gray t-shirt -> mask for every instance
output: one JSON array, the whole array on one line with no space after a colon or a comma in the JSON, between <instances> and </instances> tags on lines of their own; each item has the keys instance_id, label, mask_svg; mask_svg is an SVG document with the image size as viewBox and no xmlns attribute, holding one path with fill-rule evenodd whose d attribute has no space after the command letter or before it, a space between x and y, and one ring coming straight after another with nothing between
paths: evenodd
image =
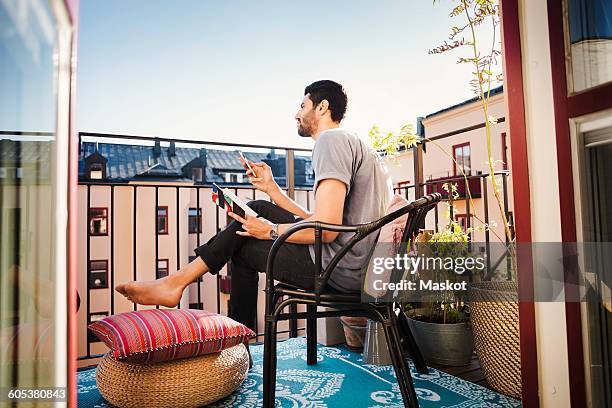
<instances>
[{"instance_id":1,"label":"gray t-shirt","mask_svg":"<svg viewBox=\"0 0 612 408\"><path fill-rule=\"evenodd\" d=\"M354 225L373 221L383 216L392 197L393 192L391 180L386 166L376 152L365 144L358 136L343 129L339 128L323 131L313 147L312 160L315 176L314 188L315 196L319 182L326 179L336 179L347 185L347 195L345 199L342 225ZM341 260L330 277L329 284L336 289L346 292L360 291L362 278L373 245L378 235L374 233L356 244ZM336 252L347 243L354 233L340 233L332 243L323 243L322 256L323 269L327 266ZM315 257L314 245L310 245L310 252L314 263Z\"/></svg>"}]
</instances>

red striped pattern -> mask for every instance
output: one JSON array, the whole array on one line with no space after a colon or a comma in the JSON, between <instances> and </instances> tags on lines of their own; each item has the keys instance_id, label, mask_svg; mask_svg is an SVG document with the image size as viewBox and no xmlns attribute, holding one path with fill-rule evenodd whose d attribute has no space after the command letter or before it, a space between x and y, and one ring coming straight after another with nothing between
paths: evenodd
<instances>
[{"instance_id":1,"label":"red striped pattern","mask_svg":"<svg viewBox=\"0 0 612 408\"><path fill-rule=\"evenodd\" d=\"M118 314L92 323L88 326L93 333L110 348L114 359L136 363L153 363L197 356L217 352L244 342L256 335L253 331L241 324L225 316L206 311L190 309L171 310L157 309L149 309Z\"/></svg>"}]
</instances>

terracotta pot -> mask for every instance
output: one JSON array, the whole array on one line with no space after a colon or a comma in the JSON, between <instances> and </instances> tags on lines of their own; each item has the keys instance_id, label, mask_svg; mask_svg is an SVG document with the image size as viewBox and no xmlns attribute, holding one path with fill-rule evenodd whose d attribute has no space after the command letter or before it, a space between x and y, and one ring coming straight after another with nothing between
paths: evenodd
<instances>
[{"instance_id":1,"label":"terracotta pot","mask_svg":"<svg viewBox=\"0 0 612 408\"><path fill-rule=\"evenodd\" d=\"M366 328L367 321L367 317L354 317L342 316L340 319L343 325L346 341L347 346L350 350L359 352L363 351Z\"/></svg>"}]
</instances>

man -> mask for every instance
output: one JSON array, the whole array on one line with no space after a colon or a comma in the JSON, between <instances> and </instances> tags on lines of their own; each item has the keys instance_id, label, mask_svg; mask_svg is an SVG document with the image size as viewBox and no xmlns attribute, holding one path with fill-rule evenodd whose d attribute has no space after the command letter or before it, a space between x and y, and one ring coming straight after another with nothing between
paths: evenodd
<instances>
[{"instance_id":1,"label":"man","mask_svg":"<svg viewBox=\"0 0 612 408\"><path fill-rule=\"evenodd\" d=\"M304 97L296 117L299 135L315 139L312 158L315 176L315 209L312 214L286 195L275 182L270 168L267 164L249 162L255 174L248 169L247 174L255 187L270 196L274 204L264 200L251 201L249 205L258 213L260 217L229 215L235 220L206 243L195 250L198 257L188 265L167 277L151 282L131 282L117 286L116 290L135 303L153 305L176 306L185 287L207 272L215 274L231 259L232 263L232 286L230 300L230 316L254 330L259 273L266 270L267 257L274 239L294 223L303 220L349 225L370 222L382 216L392 196L392 187L386 168L375 152L356 136L339 127L347 108L347 97L342 86L334 81L325 80L315 82L305 88ZM306 229L294 233L281 248L276 258L275 279L307 289L314 288L314 230ZM345 256L331 275L329 284L337 290L345 292L360 291L362 274L376 236L372 235L359 242ZM352 234L325 231L322 237L324 244L322 260L324 268L334 255L350 238Z\"/></svg>"}]
</instances>

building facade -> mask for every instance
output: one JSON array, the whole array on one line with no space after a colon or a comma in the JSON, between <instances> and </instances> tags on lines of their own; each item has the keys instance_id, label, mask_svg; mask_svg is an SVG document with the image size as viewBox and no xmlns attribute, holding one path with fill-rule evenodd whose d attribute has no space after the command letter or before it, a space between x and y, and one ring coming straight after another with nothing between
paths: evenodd
<instances>
[{"instance_id":1,"label":"building facade","mask_svg":"<svg viewBox=\"0 0 612 408\"><path fill-rule=\"evenodd\" d=\"M497 123L493 124L491 128L492 155L494 160L495 178L499 188L501 210L495 197L491 180L488 176L490 172L487 160L487 147L484 117L480 101L471 99L446 108L419 119L421 131L424 141L419 148L404 150L396 157L387 160L396 191L406 195L410 200L414 199L417 184L423 184L422 194L440 192L447 198L447 194L442 187L444 183L456 184L459 198L453 202L452 219L456 221L464 228L473 227L472 240L476 242L486 242L487 234L492 242L506 242L501 212L503 210L512 226L514 222L513 199L510 168L510 144L506 129L506 106L503 89L499 87L491 90L489 105L489 115L495 118ZM438 206L438 212L433 211L427 216L426 229L439 229L449 222L451 215L446 216L448 200L447 200ZM468 199L467 191L471 192L472 200ZM468 178L467 187L462 174Z\"/></svg>"}]
</instances>

